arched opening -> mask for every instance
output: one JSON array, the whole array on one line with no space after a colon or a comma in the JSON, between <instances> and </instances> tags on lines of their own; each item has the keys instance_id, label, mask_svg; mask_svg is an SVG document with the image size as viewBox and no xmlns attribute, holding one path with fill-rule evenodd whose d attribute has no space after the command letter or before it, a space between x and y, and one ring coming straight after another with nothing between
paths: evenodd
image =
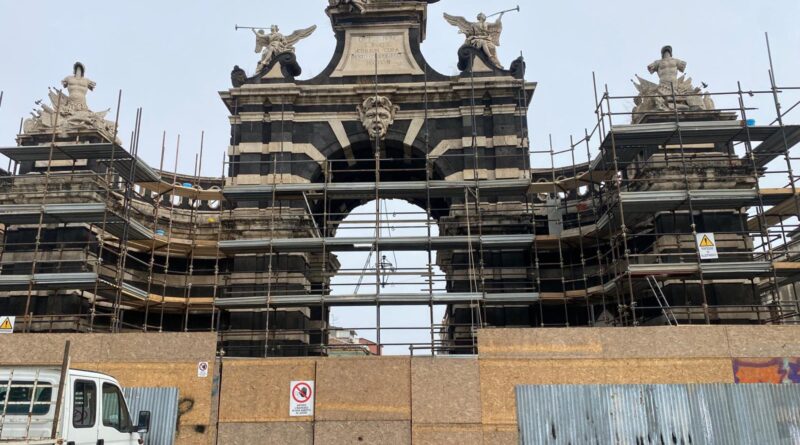
<instances>
[{"instance_id":1,"label":"arched opening","mask_svg":"<svg viewBox=\"0 0 800 445\"><path fill-rule=\"evenodd\" d=\"M330 355L351 355L358 354L409 355L412 347L416 354L430 354L431 344L439 341L439 329L447 307L425 300L432 294L444 294L446 286L444 274L436 264L436 253L427 249L392 251L378 251L374 248L370 251L336 253L341 268L331 280L331 296L376 296L372 303L331 308L329 319L329 333ZM419 238L439 236L438 226L426 209L402 200L388 200L380 199L358 206L339 222L336 238ZM378 350L378 342L383 350Z\"/></svg>"},{"instance_id":2,"label":"arched opening","mask_svg":"<svg viewBox=\"0 0 800 445\"><path fill-rule=\"evenodd\" d=\"M375 249L374 245L357 252L336 252L340 270L330 279L330 295L335 296L352 296L359 304L332 307L328 315L330 355L374 354L407 355L415 347L415 354L429 354L440 339L439 332L446 310L445 305L433 305L431 295L446 293L445 275L436 264L436 254L423 245L416 250L405 248L395 251ZM404 143L406 130L396 126L380 144L376 152L376 144L362 131L348 135L351 144L347 149L335 144L325 150L326 164L313 181L334 184L363 184L362 192L318 201L312 205L317 223L326 237L345 238L363 238L367 240L408 237L423 239L439 236L438 220L449 213L450 201L445 198L428 196L424 190L397 198L396 191L387 191L383 186L387 183L406 183L445 179L442 170L433 159L428 158L425 144L419 140L410 146Z\"/></svg>"},{"instance_id":3,"label":"arched opening","mask_svg":"<svg viewBox=\"0 0 800 445\"><path fill-rule=\"evenodd\" d=\"M363 183L378 184L405 182L419 182L444 180L446 175L444 165L450 161L446 158L428 158L427 153L430 149L419 138L410 146L404 143L405 132L391 130L385 141L381 141L377 160L374 141L368 139L366 133L347 134L352 145L344 149L337 143L331 145L322 151L326 158L322 165L314 163L311 182L334 184ZM334 236L338 228L338 223L354 209L372 200L386 198L379 191L365 195L331 198L327 200L312 200L310 204L318 227L324 228L325 236ZM437 220L449 213L450 204L448 200L440 197L429 197L422 191L417 195L405 199L411 203L429 211L430 215Z\"/></svg>"}]
</instances>

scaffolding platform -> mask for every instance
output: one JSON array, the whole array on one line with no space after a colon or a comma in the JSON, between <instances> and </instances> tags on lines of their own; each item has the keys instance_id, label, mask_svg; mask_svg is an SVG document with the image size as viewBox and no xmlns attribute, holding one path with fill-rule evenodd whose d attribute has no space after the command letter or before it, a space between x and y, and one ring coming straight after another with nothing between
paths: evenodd
<instances>
[{"instance_id":1,"label":"scaffolding platform","mask_svg":"<svg viewBox=\"0 0 800 445\"><path fill-rule=\"evenodd\" d=\"M481 245L485 248L495 248L499 249L518 248L523 249L531 246L535 239L535 235L525 234L517 235L485 235L481 236L401 237L382 238L368 237L344 238L333 238L251 239L220 241L219 246L223 252L231 254L241 253L292 252L321 252L325 250L331 252L342 252L371 251L377 249L381 251L424 251L453 250L475 248Z\"/></svg>"},{"instance_id":2,"label":"scaffolding platform","mask_svg":"<svg viewBox=\"0 0 800 445\"><path fill-rule=\"evenodd\" d=\"M772 189L762 190L763 196L772 195L769 201L772 207L764 211L762 215L758 215L754 216L748 220L748 228L753 231L757 231L761 229L762 216L766 225L765 229L771 226L775 226L790 218L797 216L800 196L799 190L797 196L793 196L792 189L787 189Z\"/></svg>"},{"instance_id":3,"label":"scaffolding platform","mask_svg":"<svg viewBox=\"0 0 800 445\"><path fill-rule=\"evenodd\" d=\"M773 273L773 264L768 261L753 261L749 262L715 262L693 263L665 263L643 264L629 264L627 269L630 274L637 277L646 276L696 276L701 270L703 275L711 279L734 279L753 278L767 276Z\"/></svg>"},{"instance_id":4,"label":"scaffolding platform","mask_svg":"<svg viewBox=\"0 0 800 445\"><path fill-rule=\"evenodd\" d=\"M609 210L600 217L597 222L566 230L561 234L562 239L579 237L580 233L584 236L593 236L600 230L605 229L610 222L621 220L620 205L624 210L626 224L632 226L646 219L651 215L661 212L689 210L691 201L691 207L695 210L716 210L739 209L755 207L763 203L766 207L780 205L781 209L795 204L791 189L762 189L760 192L754 189L703 189L686 191L682 190L654 191L620 192L610 204ZM750 230L756 230L758 222L755 218L750 220Z\"/></svg>"},{"instance_id":5,"label":"scaffolding platform","mask_svg":"<svg viewBox=\"0 0 800 445\"><path fill-rule=\"evenodd\" d=\"M464 197L464 190L474 190L479 188L481 196L490 197L513 195L526 195L530 184L530 179L514 180L449 181L431 181L387 182L324 183L251 185L229 186L223 189L224 196L231 201L258 200L272 199L274 193L276 199L303 199L304 195L309 198L326 195L328 199L374 199L377 191L382 199L400 199L425 198L428 194L432 198L451 198Z\"/></svg>"},{"instance_id":6,"label":"scaffolding platform","mask_svg":"<svg viewBox=\"0 0 800 445\"><path fill-rule=\"evenodd\" d=\"M101 228L105 220L105 230L120 239L124 236L125 227L127 224L127 239L132 240L144 240L153 238L153 232L140 223L132 219L126 220L107 209L106 205L101 203L71 204L18 204L0 205L0 223L8 225L31 225L39 224L40 218L43 224L63 224L78 223L91 224Z\"/></svg>"},{"instance_id":7,"label":"scaffolding platform","mask_svg":"<svg viewBox=\"0 0 800 445\"><path fill-rule=\"evenodd\" d=\"M119 175L125 178L130 178L132 168L135 169L134 182L161 182L161 176L153 169L138 157L134 157L123 148L118 145L109 143L95 144L71 144L57 143L53 146L48 145L24 146L6 147L0 148L0 153L17 162L45 161L50 160L79 160L83 159L109 162L113 159L113 167Z\"/></svg>"},{"instance_id":8,"label":"scaffolding platform","mask_svg":"<svg viewBox=\"0 0 800 445\"><path fill-rule=\"evenodd\" d=\"M90 289L94 287L98 279L98 274L91 272L82 272L80 273L45 273L21 275L0 275L0 289L5 291L22 290L27 290L31 285L33 289L42 290L69 289Z\"/></svg>"},{"instance_id":9,"label":"scaffolding platform","mask_svg":"<svg viewBox=\"0 0 800 445\"><path fill-rule=\"evenodd\" d=\"M228 309L241 309L271 307L295 307L324 305L329 306L355 306L381 304L379 305L426 305L473 304L482 303L523 305L539 302L539 293L492 293L488 294L476 293L418 293L414 294L406 293L387 293L385 294L314 295L274 295L270 297L264 296L219 298L214 302L217 307Z\"/></svg>"},{"instance_id":10,"label":"scaffolding platform","mask_svg":"<svg viewBox=\"0 0 800 445\"><path fill-rule=\"evenodd\" d=\"M609 165L613 163L615 150L618 163L628 164L636 155L641 147L654 146L668 146L741 142L762 142L754 149L759 167L765 165L778 155L800 143L800 125L772 126L747 126L745 121L736 120L732 121L700 121L621 125L614 125L601 143L602 155L594 160L591 167L597 168L602 161ZM784 144L784 133L787 137Z\"/></svg>"}]
</instances>

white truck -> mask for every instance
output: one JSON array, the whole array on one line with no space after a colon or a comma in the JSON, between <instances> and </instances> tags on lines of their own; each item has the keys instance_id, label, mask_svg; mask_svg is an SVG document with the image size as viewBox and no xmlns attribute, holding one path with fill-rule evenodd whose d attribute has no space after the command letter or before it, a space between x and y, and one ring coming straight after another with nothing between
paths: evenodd
<instances>
[{"instance_id":1,"label":"white truck","mask_svg":"<svg viewBox=\"0 0 800 445\"><path fill-rule=\"evenodd\" d=\"M141 435L149 431L150 411L139 412L136 426L132 423L124 397L119 384L113 377L101 373L77 370L66 367L0 367L0 445L123 445L144 444Z\"/></svg>"}]
</instances>

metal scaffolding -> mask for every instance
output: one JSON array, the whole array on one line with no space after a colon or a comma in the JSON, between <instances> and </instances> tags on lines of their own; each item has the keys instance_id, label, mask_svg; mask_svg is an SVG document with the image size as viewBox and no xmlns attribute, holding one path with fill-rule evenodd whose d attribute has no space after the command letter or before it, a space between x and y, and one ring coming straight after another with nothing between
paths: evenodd
<instances>
[{"instance_id":1,"label":"metal scaffolding","mask_svg":"<svg viewBox=\"0 0 800 445\"><path fill-rule=\"evenodd\" d=\"M620 125L619 119L638 117L626 108L633 96L614 96L595 85L596 124L566 148L531 149L526 121L525 82L520 80L518 145L524 176L510 179L481 178L474 77L469 77L471 140L462 154L430 154L426 73L423 133L425 152L393 163L391 148L375 137L367 156L319 160L319 181L304 183L282 181L282 174L300 162L285 155L284 143L265 165L258 165L267 183L244 185L229 180L249 161L225 157L220 178L202 178L203 137L192 176L177 174L181 138L177 139L173 172L164 171L167 139L164 133L158 171L138 158L141 110L137 114L129 152L113 141L65 140L54 132L49 143L0 148L14 163L7 177L0 178L0 222L4 227L0 266L0 296L24 299L24 331L217 331L225 352L267 356L287 354L329 354L342 346L330 340L340 331L372 332L377 346L401 346L426 353L475 353L475 329L496 325L502 311L511 308L504 326L629 326L696 323L797 323L800 319L798 243L800 208L792 151L800 142L800 126L785 123L795 106L783 108L780 97L799 88L779 86L770 68L770 89L715 93L710 96L734 105L713 110L714 120L674 106L685 96L672 92L673 112L652 112L654 122ZM382 310L400 306L428 307L428 326L381 326ZM375 307L375 325L333 326L329 317L333 307ZM74 314L37 309L39 299L57 295L77 295L82 302ZM750 102L763 95L772 99L777 117L770 125L754 125ZM437 177L435 162L457 156L464 176L455 180ZM719 259L703 260L695 238L702 233L715 234ZM382 331L425 331L427 341L382 342ZM335 254L343 252L367 252L365 265L339 264ZM421 252L426 258L421 265L398 264L393 252ZM416 212L391 212L381 203L397 198L418 206ZM249 329L233 327L232 318L260 314ZM499 251L524 258L512 265L491 258ZM530 168L533 156L550 157L547 168ZM414 292L393 292L385 286L414 286ZM412 236L391 235L398 227L418 232ZM443 320L435 319L435 307L446 310ZM298 313L303 322L289 323L290 313ZM349 236L357 230L372 230L372 235ZM375 80L375 96L386 88ZM782 159L786 167L767 169ZM280 103L281 135L285 111ZM509 202L519 206L512 211L502 205ZM357 174L364 182L345 180ZM286 266L294 260L304 267Z\"/></svg>"}]
</instances>

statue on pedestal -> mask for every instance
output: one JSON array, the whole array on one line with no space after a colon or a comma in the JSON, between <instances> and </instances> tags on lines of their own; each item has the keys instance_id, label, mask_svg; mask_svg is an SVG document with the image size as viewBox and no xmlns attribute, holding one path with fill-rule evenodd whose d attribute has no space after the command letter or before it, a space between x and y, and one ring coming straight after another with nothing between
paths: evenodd
<instances>
[{"instance_id":1,"label":"statue on pedestal","mask_svg":"<svg viewBox=\"0 0 800 445\"><path fill-rule=\"evenodd\" d=\"M685 73L687 62L673 57L672 46L665 46L662 50L662 58L648 65L648 70L651 74L658 73L660 83L656 84L636 75L639 83L634 83L640 95L634 99L635 104L633 120L637 121L641 114L648 112L681 111L701 111L715 110L714 102L707 93L703 93L701 88L693 86L692 79L685 76L678 77L678 73Z\"/></svg>"},{"instance_id":2,"label":"statue on pedestal","mask_svg":"<svg viewBox=\"0 0 800 445\"><path fill-rule=\"evenodd\" d=\"M110 110L99 112L92 112L87 105L86 97L88 92L94 90L96 83L85 77L85 66L78 61L73 68L73 75L67 77L62 80L62 86L66 88L68 94L50 89L48 96L52 105L43 104L40 100L35 103L41 106L41 110L35 110L31 113L33 117L25 120L23 124L23 133L28 134L38 134L55 132L62 134L78 131L98 131L110 141L114 138L115 124L104 119Z\"/></svg>"},{"instance_id":3,"label":"statue on pedestal","mask_svg":"<svg viewBox=\"0 0 800 445\"><path fill-rule=\"evenodd\" d=\"M294 45L301 40L310 36L316 29L316 24L306 29L297 30L288 36L285 36L279 32L279 26L273 25L269 34L266 33L264 29L252 30L256 37L256 45L255 52L263 54L255 72L259 72L272 62L274 58L283 53L289 52L294 53L295 51Z\"/></svg>"},{"instance_id":4,"label":"statue on pedestal","mask_svg":"<svg viewBox=\"0 0 800 445\"><path fill-rule=\"evenodd\" d=\"M477 22L470 22L463 17L453 16L445 13L444 18L450 24L459 28L459 33L463 33L466 37L464 45L473 47L484 52L496 67L503 68L503 67L497 55L497 47L500 46L500 38L502 31L502 19L504 12L499 14L497 21L493 23L489 23L485 14L481 13L477 16Z\"/></svg>"}]
</instances>

